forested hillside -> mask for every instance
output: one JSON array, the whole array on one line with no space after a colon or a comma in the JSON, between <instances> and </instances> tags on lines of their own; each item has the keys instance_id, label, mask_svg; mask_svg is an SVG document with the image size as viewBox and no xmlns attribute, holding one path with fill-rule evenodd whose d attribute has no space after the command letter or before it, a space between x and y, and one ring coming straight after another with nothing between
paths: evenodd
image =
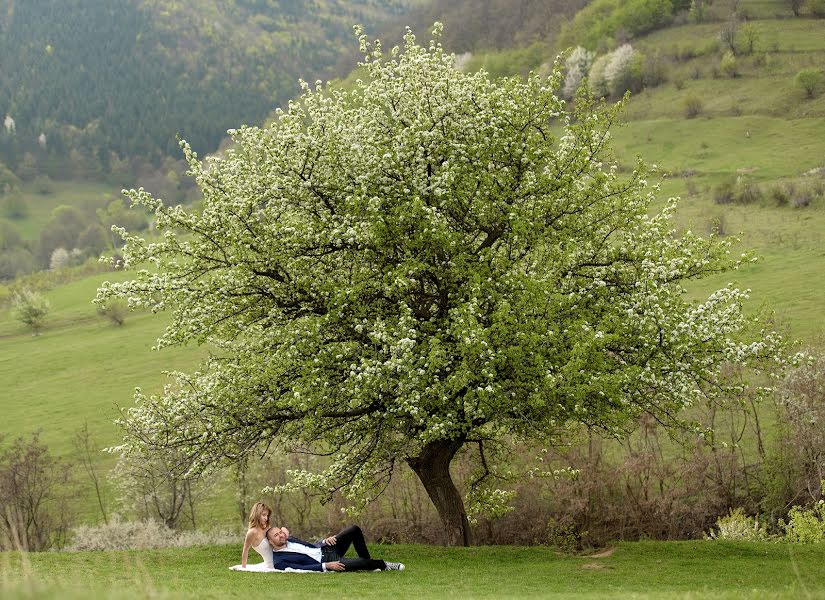
<instances>
[{"instance_id":1,"label":"forested hillside","mask_svg":"<svg viewBox=\"0 0 825 600\"><path fill-rule=\"evenodd\" d=\"M214 151L227 129L245 123L260 123L273 108L297 94L297 79L328 76L342 48L353 45L352 24L371 26L407 9L415 0L91 0L0 0L0 117L5 121L0 133L0 160L16 173L27 152L28 167L50 168L52 177L77 175L67 171L81 169L88 178L109 171L112 161L135 156L157 163L163 155L177 154L175 134L183 136L199 151Z\"/></svg>"}]
</instances>

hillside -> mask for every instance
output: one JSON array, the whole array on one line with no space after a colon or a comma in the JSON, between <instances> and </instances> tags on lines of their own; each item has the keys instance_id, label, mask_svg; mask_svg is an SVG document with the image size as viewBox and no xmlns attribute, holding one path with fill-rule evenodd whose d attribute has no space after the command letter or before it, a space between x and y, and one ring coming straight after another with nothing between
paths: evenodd
<instances>
[{"instance_id":1,"label":"hillside","mask_svg":"<svg viewBox=\"0 0 825 600\"><path fill-rule=\"evenodd\" d=\"M229 127L261 122L272 109L297 94L297 78L311 79L329 74L342 49L353 47L352 24L360 22L369 27L401 13L417 0L363 0L344 2L337 0L238 0L227 3L214 0L46 0L35 2L0 0L0 114L7 126L0 130L0 160L15 172L27 152L52 177L78 176L96 178L109 172L113 162L127 157L156 162L164 155L178 156L176 134L188 139L199 152L213 152Z\"/></svg>"}]
</instances>

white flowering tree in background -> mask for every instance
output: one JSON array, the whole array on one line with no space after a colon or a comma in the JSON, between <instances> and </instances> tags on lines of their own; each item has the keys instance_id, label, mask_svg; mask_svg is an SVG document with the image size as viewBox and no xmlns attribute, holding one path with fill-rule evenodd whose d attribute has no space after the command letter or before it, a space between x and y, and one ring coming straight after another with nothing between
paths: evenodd
<instances>
[{"instance_id":1,"label":"white flowering tree in background","mask_svg":"<svg viewBox=\"0 0 825 600\"><path fill-rule=\"evenodd\" d=\"M578 45L576 48L572 50L565 60L564 64L565 76L562 89L562 93L565 98L570 99L574 97L583 80L587 75L593 62L594 53Z\"/></svg>"},{"instance_id":2,"label":"white flowering tree in background","mask_svg":"<svg viewBox=\"0 0 825 600\"><path fill-rule=\"evenodd\" d=\"M142 190L128 192L132 201L153 211L163 239L151 243L125 232L123 259L135 280L103 285L96 301L127 297L131 305L172 310L172 321L158 345L210 342L217 350L194 374L181 374L156 397L137 392L137 405L124 413L122 453L143 456L173 452L182 459L177 468L193 474L241 460L272 445L330 456L330 466L321 473L293 473L295 483L365 501L376 497L399 464L406 463L419 477L442 518L448 544L471 542L465 505L449 469L460 450L479 459L481 486L496 480L485 450L501 439L551 441L580 423L619 437L631 429L637 415L648 412L665 424L678 425L680 410L697 402L720 401L742 391L745 381L724 379L729 362L757 368L778 359L779 338L765 333L753 337L740 309L744 293L727 286L700 303L686 299L684 282L738 266L725 244L671 231L672 203L653 215L644 165L622 175L607 161L608 130L619 108L597 109L582 91L571 116L554 93L564 78L558 65L550 77L490 81L484 72L461 74L437 41L422 48L408 32L403 48L385 56L362 35L366 77L350 93L323 86L309 87L268 128L249 127L230 132L237 146L222 159L202 161L183 143L191 171L204 196L202 213L169 206ZM481 497L501 497L490 486Z\"/></svg>"}]
</instances>

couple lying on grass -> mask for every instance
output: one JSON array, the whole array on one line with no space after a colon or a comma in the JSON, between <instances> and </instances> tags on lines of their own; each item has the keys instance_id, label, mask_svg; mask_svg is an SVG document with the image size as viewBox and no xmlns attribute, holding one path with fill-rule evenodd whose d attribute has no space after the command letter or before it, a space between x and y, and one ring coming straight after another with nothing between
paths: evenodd
<instances>
[{"instance_id":1,"label":"couple lying on grass","mask_svg":"<svg viewBox=\"0 0 825 600\"><path fill-rule=\"evenodd\" d=\"M271 511L266 504L259 502L252 507L249 519L249 529L245 538L242 553L242 566L246 568L249 549L252 548L262 556L267 567L283 570L288 568L317 571L349 571L404 570L403 563L389 562L371 557L360 528L356 526L349 526L339 533L312 544L291 536L286 527L270 527L269 522ZM344 558L350 546L354 547L357 558Z\"/></svg>"}]
</instances>

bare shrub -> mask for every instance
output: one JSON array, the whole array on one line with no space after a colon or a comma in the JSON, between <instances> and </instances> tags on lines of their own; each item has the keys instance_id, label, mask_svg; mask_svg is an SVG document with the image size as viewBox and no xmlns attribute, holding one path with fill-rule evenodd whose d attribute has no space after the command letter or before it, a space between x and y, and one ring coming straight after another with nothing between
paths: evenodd
<instances>
[{"instance_id":1,"label":"bare shrub","mask_svg":"<svg viewBox=\"0 0 825 600\"><path fill-rule=\"evenodd\" d=\"M201 496L208 492L213 480L201 478L186 478L178 456L170 454L150 458L138 455L121 456L109 477L120 493L120 502L125 509L137 515L141 521L157 519L170 529L174 529L181 524L181 520L185 515L192 529L196 529L196 517L195 508Z\"/></svg>"},{"instance_id":2,"label":"bare shrub","mask_svg":"<svg viewBox=\"0 0 825 600\"><path fill-rule=\"evenodd\" d=\"M790 203L790 199L795 195L795 186L793 182L785 182L783 183L779 183L772 186L769 191L770 198L775 202L778 207L786 206Z\"/></svg>"},{"instance_id":3,"label":"bare shrub","mask_svg":"<svg viewBox=\"0 0 825 600\"><path fill-rule=\"evenodd\" d=\"M825 356L809 356L806 361L789 373L778 392L778 405L780 416L788 426L786 434L782 439L787 454L799 467L792 498L788 499L788 504L806 502L820 499L822 492L821 482L825 477L825 394Z\"/></svg>"},{"instance_id":4,"label":"bare shrub","mask_svg":"<svg viewBox=\"0 0 825 600\"><path fill-rule=\"evenodd\" d=\"M21 436L0 453L0 549L10 550L39 551L61 546L64 542L70 519L67 502L70 471L62 461L52 456L45 445L40 442L39 434L35 433L27 440Z\"/></svg>"},{"instance_id":5,"label":"bare shrub","mask_svg":"<svg viewBox=\"0 0 825 600\"><path fill-rule=\"evenodd\" d=\"M808 186L797 186L792 199L792 206L795 208L804 208L810 206L814 196L813 190Z\"/></svg>"},{"instance_id":6,"label":"bare shrub","mask_svg":"<svg viewBox=\"0 0 825 600\"><path fill-rule=\"evenodd\" d=\"M730 177L725 179L715 186L713 192L713 199L715 203L723 205L732 203L734 200L736 183L735 179Z\"/></svg>"},{"instance_id":7,"label":"bare shrub","mask_svg":"<svg viewBox=\"0 0 825 600\"><path fill-rule=\"evenodd\" d=\"M92 526L88 525L76 527L71 531L70 544L65 547L65 551L95 551L136 550L174 547L179 548L201 545L209 545L228 544L237 542L240 536L239 532L221 531L204 532L198 531L176 531L155 520L124 522L116 515L109 524Z\"/></svg>"}]
</instances>

